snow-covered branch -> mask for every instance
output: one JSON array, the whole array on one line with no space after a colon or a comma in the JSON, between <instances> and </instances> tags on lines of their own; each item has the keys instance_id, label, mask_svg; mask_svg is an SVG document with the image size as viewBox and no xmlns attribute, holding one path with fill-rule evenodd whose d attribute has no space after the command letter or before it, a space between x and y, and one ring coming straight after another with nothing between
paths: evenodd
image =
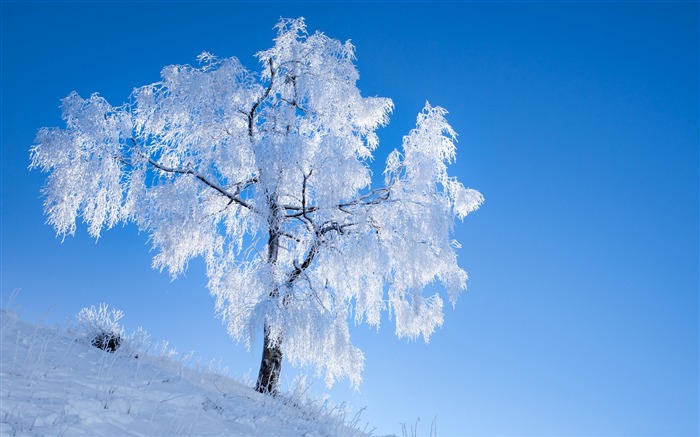
<instances>
[{"instance_id":1,"label":"snow-covered branch","mask_svg":"<svg viewBox=\"0 0 700 437\"><path fill-rule=\"evenodd\" d=\"M203 183L229 199L234 202L248 209L252 209L252 206L247 202L239 197L238 194L241 190L241 187L248 186L256 182L256 178L249 179L248 181L241 182L236 184L236 192L231 193L221 187L221 185L213 181L195 170L189 169L181 169L164 166L153 159L147 156L147 162L157 169L167 173L191 175Z\"/></svg>"},{"instance_id":2,"label":"snow-covered branch","mask_svg":"<svg viewBox=\"0 0 700 437\"><path fill-rule=\"evenodd\" d=\"M269 82L268 86L262 96L259 97L253 104L248 115L248 135L251 142L254 142L254 132L255 120L256 112L260 106L269 96L273 88L274 83L276 74L273 63L273 59L269 58L268 62L269 66Z\"/></svg>"}]
</instances>

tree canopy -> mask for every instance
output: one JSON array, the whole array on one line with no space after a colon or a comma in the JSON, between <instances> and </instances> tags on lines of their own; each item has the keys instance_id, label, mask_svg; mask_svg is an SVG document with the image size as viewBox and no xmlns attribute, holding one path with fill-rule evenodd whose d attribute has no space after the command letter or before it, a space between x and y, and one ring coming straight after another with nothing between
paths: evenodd
<instances>
[{"instance_id":1,"label":"tree canopy","mask_svg":"<svg viewBox=\"0 0 700 437\"><path fill-rule=\"evenodd\" d=\"M308 35L303 18L279 20L273 47L256 54L262 69L257 73L246 70L236 58L220 58L205 52L198 57L201 66L173 65L162 69L161 81L134 89L128 103L114 107L96 93L85 99L73 92L62 101L64 128L41 128L31 151L31 167L50 173L44 189L46 215L59 235L74 235L79 218L84 222L90 235L99 239L103 230L131 221L149 235L156 253L152 266L178 277L193 257L205 258L209 290L215 298L217 314L223 319L232 338L250 347L264 327L265 350L276 350L297 365L314 365L329 386L345 375L358 387L364 362L363 353L350 342L348 321L379 326L383 310L395 321L397 336L427 339L443 321L443 301L439 294L423 296L426 286L438 280L453 305L466 284L467 274L458 264L452 235L455 218L462 219L481 205L483 196L448 175L448 165L456 160L456 134L445 119L446 110L426 103L414 128L403 139L402 148L388 154L382 187L373 188L369 163L380 142L375 130L387 124L394 105L389 98L363 97L357 87L354 47L318 32ZM276 377L262 385L276 386Z\"/></svg>"}]
</instances>

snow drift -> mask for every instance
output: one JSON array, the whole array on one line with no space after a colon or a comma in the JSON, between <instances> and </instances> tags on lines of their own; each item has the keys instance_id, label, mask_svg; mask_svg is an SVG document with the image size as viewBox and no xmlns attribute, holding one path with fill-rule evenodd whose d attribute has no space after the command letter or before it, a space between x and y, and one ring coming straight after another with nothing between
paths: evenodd
<instances>
[{"instance_id":1,"label":"snow drift","mask_svg":"<svg viewBox=\"0 0 700 437\"><path fill-rule=\"evenodd\" d=\"M260 394L242 384L193 362L191 355L179 357L164 343L151 342L143 331L133 335L116 352L112 353L93 347L79 330L52 328L23 322L13 312L0 310L1 343L0 378L0 436L7 436L332 436L362 437L370 434L358 429L359 412L352 416L344 405L335 406L326 400L310 399L302 381L294 392L274 398Z\"/></svg>"}]
</instances>

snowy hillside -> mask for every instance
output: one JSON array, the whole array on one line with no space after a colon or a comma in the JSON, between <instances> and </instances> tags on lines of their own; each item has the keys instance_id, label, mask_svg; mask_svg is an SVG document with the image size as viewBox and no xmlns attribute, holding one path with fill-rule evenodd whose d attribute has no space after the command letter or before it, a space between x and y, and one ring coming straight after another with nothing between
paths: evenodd
<instances>
[{"instance_id":1,"label":"snowy hillside","mask_svg":"<svg viewBox=\"0 0 700 437\"><path fill-rule=\"evenodd\" d=\"M340 436L357 437L369 435L355 428L359 420L359 414L349 415L345 409L323 401L307 399L302 384L297 392L275 398L259 394L248 387L212 371L196 370L190 356L178 357L167 349L167 344L152 344L143 336L133 336L115 353L109 353L92 346L78 331L32 325L22 321L13 313L2 310L0 314L1 344L0 436L186 436Z\"/></svg>"}]
</instances>

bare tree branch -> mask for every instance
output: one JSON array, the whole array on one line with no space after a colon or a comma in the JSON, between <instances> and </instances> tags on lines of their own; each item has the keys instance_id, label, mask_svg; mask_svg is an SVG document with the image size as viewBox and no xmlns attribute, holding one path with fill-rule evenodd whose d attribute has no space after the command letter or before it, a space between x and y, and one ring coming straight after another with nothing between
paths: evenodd
<instances>
[{"instance_id":1,"label":"bare tree branch","mask_svg":"<svg viewBox=\"0 0 700 437\"><path fill-rule=\"evenodd\" d=\"M238 196L242 190L247 188L258 181L257 176L246 181L240 182L236 184L236 190L233 194L224 189L220 184L211 180L197 171L190 169L182 169L166 166L159 163L152 158L138 151L135 152L146 159L149 164L162 171L168 173L191 175L230 200L250 210L254 209L250 204ZM128 165L133 164L120 156L118 159L122 162ZM136 148L138 144L134 138L130 138Z\"/></svg>"},{"instance_id":2,"label":"bare tree branch","mask_svg":"<svg viewBox=\"0 0 700 437\"><path fill-rule=\"evenodd\" d=\"M355 206L365 206L382 204L389 201L392 187L390 184L390 186L376 189L351 201L334 205L333 208L337 208L346 213L352 213L346 209ZM285 215L286 218L297 218L301 216L306 216L321 209L317 206L306 206L282 205L281 208L292 212Z\"/></svg>"},{"instance_id":3,"label":"bare tree branch","mask_svg":"<svg viewBox=\"0 0 700 437\"><path fill-rule=\"evenodd\" d=\"M304 174L303 182L302 187L302 216L310 222L311 222L311 218L310 220L307 214L308 214L306 203L306 193L308 184L308 180L310 177L313 171L313 169L311 169L308 174Z\"/></svg>"},{"instance_id":4,"label":"bare tree branch","mask_svg":"<svg viewBox=\"0 0 700 437\"><path fill-rule=\"evenodd\" d=\"M190 169L185 169L171 168L160 164L150 157L146 157L149 163L159 170L170 173L183 174L191 175L232 201L252 211L252 206L244 200L239 198L237 194L240 193L240 189L237 189L236 194L232 194L227 191L218 184L197 172Z\"/></svg>"},{"instance_id":5,"label":"bare tree branch","mask_svg":"<svg viewBox=\"0 0 700 437\"><path fill-rule=\"evenodd\" d=\"M301 264L295 263L295 268L289 275L287 279L287 284L291 284L300 277L305 270L309 267L315 256L320 245L320 239L315 239L310 248L304 260Z\"/></svg>"},{"instance_id":6,"label":"bare tree branch","mask_svg":"<svg viewBox=\"0 0 700 437\"><path fill-rule=\"evenodd\" d=\"M255 113L264 100L270 95L273 85L276 73L276 72L273 66L273 62L272 58L269 59L270 81L267 88L265 92L253 105L248 115L248 132L250 141L253 142L254 140L254 135Z\"/></svg>"}]
</instances>

